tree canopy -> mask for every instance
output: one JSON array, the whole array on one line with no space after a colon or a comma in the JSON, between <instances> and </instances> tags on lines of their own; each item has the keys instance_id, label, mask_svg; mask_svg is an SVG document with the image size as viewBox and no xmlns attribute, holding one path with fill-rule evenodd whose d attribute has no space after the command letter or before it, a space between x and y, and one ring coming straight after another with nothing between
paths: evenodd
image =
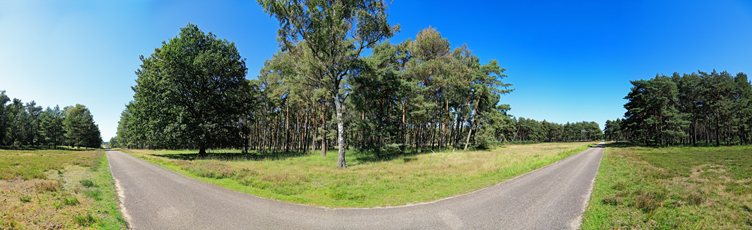
<instances>
[{"instance_id":1,"label":"tree canopy","mask_svg":"<svg viewBox=\"0 0 752 230\"><path fill-rule=\"evenodd\" d=\"M628 101L624 106L627 110L624 119L618 119L614 121L606 121L606 136L611 139L636 141L647 145L656 145L661 146L677 144L691 145L706 144L722 145L743 144L752 143L750 135L750 126L752 126L752 110L750 102L752 95L752 87L745 73L739 73L734 76L725 71L719 73L714 70L710 73L699 71L697 73L685 74L674 73L671 77L660 75L648 80L631 81L633 86L630 93L625 97Z\"/></svg>"},{"instance_id":2,"label":"tree canopy","mask_svg":"<svg viewBox=\"0 0 752 230\"><path fill-rule=\"evenodd\" d=\"M199 154L204 155L207 148L236 147L241 143L240 124L241 120L248 112L252 103L250 83L245 79L247 68L234 43L219 39L212 33L204 33L195 25L190 24L180 29L180 35L165 42L148 57L141 56L142 65L136 72L137 78L136 85L132 87L135 99L129 103L122 115L118 132L122 140L117 141L129 145L140 145L152 148L194 147L200 149Z\"/></svg>"},{"instance_id":3,"label":"tree canopy","mask_svg":"<svg viewBox=\"0 0 752 230\"><path fill-rule=\"evenodd\" d=\"M33 146L46 145L52 147L60 145L67 145L75 147L85 147L98 148L101 144L101 137L99 129L93 120L93 116L89 110L85 106L78 104L74 106L68 106L61 110L59 106L52 108L48 107L44 110L33 101L24 104L21 99L15 98L11 101L3 89L0 93L0 145L27 146Z\"/></svg>"},{"instance_id":4,"label":"tree canopy","mask_svg":"<svg viewBox=\"0 0 752 230\"><path fill-rule=\"evenodd\" d=\"M307 57L308 66L315 74L309 75L308 79L315 81L320 85L331 95L335 105L337 125L337 141L339 149L338 168L347 168L345 157L345 148L343 116L343 102L345 93L340 90L354 70L362 52L367 48L372 48L376 43L393 35L393 30L387 22L384 2L379 0L347 1L335 0L331 1L323 0L257 0L265 12L277 18L280 24L278 32L278 39L283 50L289 50L298 55ZM297 41L305 39L305 45L298 46Z\"/></svg>"},{"instance_id":5,"label":"tree canopy","mask_svg":"<svg viewBox=\"0 0 752 230\"><path fill-rule=\"evenodd\" d=\"M320 149L323 157L332 146L337 146L338 157L337 167L346 168L345 151L356 151L359 156L380 159L408 153L462 149L488 149L505 142L580 141L600 139L603 135L595 122L581 122L564 125L514 117L509 113L511 106L502 103L501 97L513 91L502 66L495 59L483 63L465 44L455 47L435 28L424 28L414 38L393 44L386 40L400 27L387 25L384 1L286 1L260 0L260 4L266 12L280 21L279 40L280 50L267 59L257 78L239 83L245 72L219 73L229 68L205 68L196 59L209 60L205 53L216 52L191 43L214 44L215 37L209 32L209 40L193 24L181 30L181 35L163 44L148 58L141 58L143 63L138 71L134 99L121 114L117 136L109 142L115 147L146 148L199 148L202 154L206 148L242 148L263 152L303 152ZM214 75L235 77L231 85L239 88L216 90L199 87ZM223 92L222 97L213 97L203 92ZM245 69L244 63L238 62L239 69ZM218 110L204 109L209 105ZM227 102L213 102L224 98ZM200 118L201 113L211 117ZM213 55L218 58L227 55Z\"/></svg>"}]
</instances>

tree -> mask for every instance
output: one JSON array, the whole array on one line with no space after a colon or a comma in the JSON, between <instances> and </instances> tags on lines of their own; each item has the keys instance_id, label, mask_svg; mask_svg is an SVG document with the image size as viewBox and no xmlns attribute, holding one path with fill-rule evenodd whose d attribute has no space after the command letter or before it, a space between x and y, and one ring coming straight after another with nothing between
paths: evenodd
<instances>
[{"instance_id":1,"label":"tree","mask_svg":"<svg viewBox=\"0 0 752 230\"><path fill-rule=\"evenodd\" d=\"M11 119L10 115L10 111L6 108L6 103L10 100L8 96L6 95L5 90L1 90L3 91L0 91L0 145L4 145L6 140L10 124Z\"/></svg>"},{"instance_id":2,"label":"tree","mask_svg":"<svg viewBox=\"0 0 752 230\"><path fill-rule=\"evenodd\" d=\"M101 136L98 127L94 122L91 112L83 105L77 104L74 106L70 106L63 109L67 112L63 121L67 142L73 147L89 147L96 148L101 145Z\"/></svg>"},{"instance_id":3,"label":"tree","mask_svg":"<svg viewBox=\"0 0 752 230\"><path fill-rule=\"evenodd\" d=\"M234 43L219 39L212 33L204 33L195 25L189 24L182 28L179 35L165 43L147 58L141 57L142 65L137 71L137 85L131 88L135 91L134 100L128 106L126 116L133 121L125 121L132 125L126 128L135 135L134 139L144 141L151 147L174 148L181 146L199 148L199 156L205 156L207 148L230 147L242 146L241 130L239 124L251 103L249 84L245 78L247 68Z\"/></svg>"},{"instance_id":4,"label":"tree","mask_svg":"<svg viewBox=\"0 0 752 230\"><path fill-rule=\"evenodd\" d=\"M725 71L719 73L714 70L710 73L702 72L681 75L675 72L671 78L658 75L654 79L634 81L632 91L624 98L630 100L626 105L625 120L616 123L621 126L621 135L627 139L653 145L690 144L694 145L705 144L719 145L723 143L729 145L736 143L743 144L747 143L749 139L749 118L752 111L749 107L749 95L752 95L752 88L744 73L738 73L735 77Z\"/></svg>"},{"instance_id":5,"label":"tree","mask_svg":"<svg viewBox=\"0 0 752 230\"><path fill-rule=\"evenodd\" d=\"M306 41L306 50L297 52L309 52L313 59L309 59L311 66L318 75L310 76L310 80L318 82L332 94L335 105L337 121L339 155L337 166L341 168L347 168L345 157L344 128L342 112L342 103L346 97L341 90L346 82L346 77L350 75L364 49L373 47L378 41L393 36L393 29L387 24L384 2L379 0L352 1L332 0L258 0L265 12L277 18L281 27L278 32L279 41L284 50L295 50L297 41L301 38Z\"/></svg>"},{"instance_id":6,"label":"tree","mask_svg":"<svg viewBox=\"0 0 752 230\"><path fill-rule=\"evenodd\" d=\"M36 105L36 102L32 100L31 102L27 103L25 107L28 115L27 119L25 123L24 132L24 138L28 144L34 145L38 144L40 137L39 139L40 134L39 129L39 117L42 112L42 107Z\"/></svg>"},{"instance_id":7,"label":"tree","mask_svg":"<svg viewBox=\"0 0 752 230\"><path fill-rule=\"evenodd\" d=\"M28 116L22 102L20 99L14 98L11 104L7 105L6 112L9 112L9 120L10 125L9 134L9 144L18 146L24 144L23 133Z\"/></svg>"},{"instance_id":8,"label":"tree","mask_svg":"<svg viewBox=\"0 0 752 230\"><path fill-rule=\"evenodd\" d=\"M65 119L65 111L62 111L58 105L53 108L48 107L40 116L40 128L42 143L43 144L51 145L54 149L55 146L63 144L63 140L65 135L64 130L63 122Z\"/></svg>"}]
</instances>

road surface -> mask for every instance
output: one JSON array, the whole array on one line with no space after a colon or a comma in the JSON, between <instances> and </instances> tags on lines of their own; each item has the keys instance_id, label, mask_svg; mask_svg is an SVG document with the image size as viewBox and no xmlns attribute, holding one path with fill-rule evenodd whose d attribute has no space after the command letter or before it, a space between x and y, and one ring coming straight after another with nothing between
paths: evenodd
<instances>
[{"instance_id":1,"label":"road surface","mask_svg":"<svg viewBox=\"0 0 752 230\"><path fill-rule=\"evenodd\" d=\"M470 193L433 202L399 207L364 209L327 209L271 200L228 190L201 182L121 152L108 150L107 154L122 203L122 207L130 228L135 229L574 229L579 228L581 215L587 204L605 145L601 144L553 164L496 185Z\"/></svg>"}]
</instances>

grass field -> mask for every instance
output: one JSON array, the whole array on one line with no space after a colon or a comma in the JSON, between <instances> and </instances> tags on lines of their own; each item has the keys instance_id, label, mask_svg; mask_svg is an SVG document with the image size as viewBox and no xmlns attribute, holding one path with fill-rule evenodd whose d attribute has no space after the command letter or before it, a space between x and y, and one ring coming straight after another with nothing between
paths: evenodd
<instances>
[{"instance_id":1,"label":"grass field","mask_svg":"<svg viewBox=\"0 0 752 230\"><path fill-rule=\"evenodd\" d=\"M510 145L491 151L452 152L448 151L399 157L386 161L370 161L363 157L348 154L349 169L344 170L336 168L336 152L330 151L324 159L317 154L276 158L265 155L245 155L229 153L215 153L213 159L196 159L196 151L163 151L124 149L123 151L202 181L230 189L259 196L288 202L327 207L377 207L394 206L431 201L465 193L489 186L555 162L587 148L597 142L581 143L552 143L528 145Z\"/></svg>"},{"instance_id":2,"label":"grass field","mask_svg":"<svg viewBox=\"0 0 752 230\"><path fill-rule=\"evenodd\" d=\"M73 150L0 150L0 229L69 229L74 228L125 229L125 223L118 209L118 199L114 187L114 182L110 172L107 160L102 150L79 151Z\"/></svg>"},{"instance_id":3,"label":"grass field","mask_svg":"<svg viewBox=\"0 0 752 230\"><path fill-rule=\"evenodd\" d=\"M752 229L752 146L714 147L685 147L653 148L630 146L626 144L608 144L599 171L589 205L583 217L582 229Z\"/></svg>"}]
</instances>

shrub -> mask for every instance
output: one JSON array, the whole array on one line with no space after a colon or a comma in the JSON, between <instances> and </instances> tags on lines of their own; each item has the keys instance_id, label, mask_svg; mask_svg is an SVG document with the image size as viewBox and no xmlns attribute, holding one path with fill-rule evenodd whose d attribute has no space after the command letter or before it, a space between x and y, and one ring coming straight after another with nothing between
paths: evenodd
<instances>
[{"instance_id":1,"label":"shrub","mask_svg":"<svg viewBox=\"0 0 752 230\"><path fill-rule=\"evenodd\" d=\"M481 134L476 136L473 145L476 149L491 149L495 148L501 144L498 140L496 140L492 133L488 132L485 132Z\"/></svg>"}]
</instances>

